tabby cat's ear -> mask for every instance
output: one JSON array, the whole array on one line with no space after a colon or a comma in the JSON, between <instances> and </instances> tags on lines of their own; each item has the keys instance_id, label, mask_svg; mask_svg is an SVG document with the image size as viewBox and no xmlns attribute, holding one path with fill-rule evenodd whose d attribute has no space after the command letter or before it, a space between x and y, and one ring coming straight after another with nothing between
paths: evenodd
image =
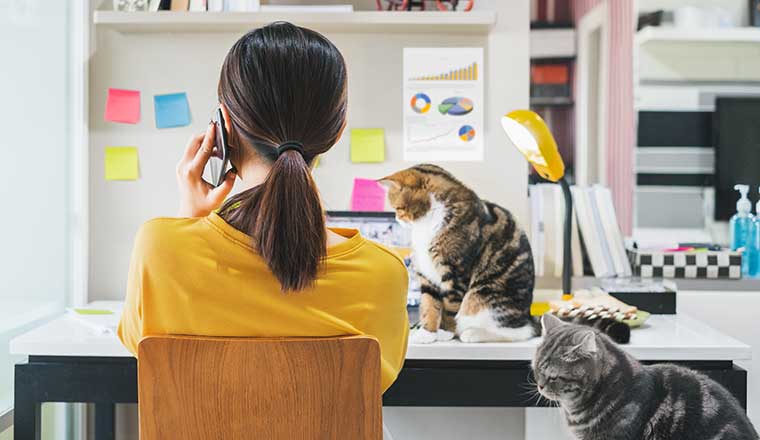
<instances>
[{"instance_id":1,"label":"tabby cat's ear","mask_svg":"<svg viewBox=\"0 0 760 440\"><path fill-rule=\"evenodd\" d=\"M545 313L541 319L541 324L543 332L541 333L546 334L550 330L554 328L559 326L564 325L563 321L551 313Z\"/></svg>"},{"instance_id":2,"label":"tabby cat's ear","mask_svg":"<svg viewBox=\"0 0 760 440\"><path fill-rule=\"evenodd\" d=\"M380 179L377 180L378 183L387 189L399 189L401 185L400 184L399 182L395 180L392 176L389 176L384 178Z\"/></svg>"}]
</instances>

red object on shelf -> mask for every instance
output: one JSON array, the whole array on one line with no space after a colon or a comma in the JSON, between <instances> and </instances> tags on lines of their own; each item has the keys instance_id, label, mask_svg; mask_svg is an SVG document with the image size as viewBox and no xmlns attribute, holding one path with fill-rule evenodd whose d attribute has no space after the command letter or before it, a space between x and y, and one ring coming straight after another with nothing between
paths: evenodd
<instances>
[{"instance_id":1,"label":"red object on shelf","mask_svg":"<svg viewBox=\"0 0 760 440\"><path fill-rule=\"evenodd\" d=\"M536 84L569 84L569 66L566 64L540 64L531 66L531 83Z\"/></svg>"}]
</instances>

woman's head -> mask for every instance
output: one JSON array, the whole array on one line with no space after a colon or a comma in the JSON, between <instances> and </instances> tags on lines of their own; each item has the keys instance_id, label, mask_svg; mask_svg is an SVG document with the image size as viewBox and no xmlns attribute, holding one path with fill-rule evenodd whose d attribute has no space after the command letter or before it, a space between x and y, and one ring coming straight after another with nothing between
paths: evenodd
<instances>
[{"instance_id":1,"label":"woman's head","mask_svg":"<svg viewBox=\"0 0 760 440\"><path fill-rule=\"evenodd\" d=\"M269 162L277 161L276 147L286 141L300 141L304 146L304 157L309 164L316 156L329 150L339 138L345 125L347 106L347 74L344 59L336 47L319 33L284 22L279 22L248 32L233 45L223 63L218 89L219 100L226 107L235 133L249 147Z\"/></svg>"},{"instance_id":2,"label":"woman's head","mask_svg":"<svg viewBox=\"0 0 760 440\"><path fill-rule=\"evenodd\" d=\"M319 33L287 23L279 22L247 33L233 45L223 63L218 89L219 99L227 111L236 166L255 156L272 167L263 184L232 199L221 211L229 211L227 220L251 236L257 249L285 290L300 290L314 283L320 264L326 253L326 236L320 199L309 169L316 156L327 151L336 143L344 128L347 108L347 74L344 59L335 46ZM288 149L279 154L277 147L287 142L300 143L304 149ZM232 203L239 204L237 209L228 210Z\"/></svg>"}]
</instances>

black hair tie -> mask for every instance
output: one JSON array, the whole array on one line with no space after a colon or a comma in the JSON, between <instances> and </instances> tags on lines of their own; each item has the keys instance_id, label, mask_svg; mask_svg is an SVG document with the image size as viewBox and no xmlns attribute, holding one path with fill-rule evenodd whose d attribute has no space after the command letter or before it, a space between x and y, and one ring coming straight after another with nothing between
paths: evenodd
<instances>
[{"instance_id":1,"label":"black hair tie","mask_svg":"<svg viewBox=\"0 0 760 440\"><path fill-rule=\"evenodd\" d=\"M297 141L286 141L281 144L277 147L277 151L278 157L287 151L292 150L298 151L301 156L304 156L304 148L303 144Z\"/></svg>"}]
</instances>

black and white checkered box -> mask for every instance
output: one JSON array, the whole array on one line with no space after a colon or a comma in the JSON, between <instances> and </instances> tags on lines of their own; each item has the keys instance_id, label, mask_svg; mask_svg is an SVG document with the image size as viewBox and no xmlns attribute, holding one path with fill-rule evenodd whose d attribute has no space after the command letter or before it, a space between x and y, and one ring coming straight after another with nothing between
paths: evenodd
<instances>
[{"instance_id":1,"label":"black and white checkered box","mask_svg":"<svg viewBox=\"0 0 760 440\"><path fill-rule=\"evenodd\" d=\"M701 278L714 279L741 279L741 272L742 256L741 252L725 251L677 252L658 252L636 251L631 254L634 264L634 271L636 275L645 278L692 278L697 279Z\"/></svg>"}]
</instances>

